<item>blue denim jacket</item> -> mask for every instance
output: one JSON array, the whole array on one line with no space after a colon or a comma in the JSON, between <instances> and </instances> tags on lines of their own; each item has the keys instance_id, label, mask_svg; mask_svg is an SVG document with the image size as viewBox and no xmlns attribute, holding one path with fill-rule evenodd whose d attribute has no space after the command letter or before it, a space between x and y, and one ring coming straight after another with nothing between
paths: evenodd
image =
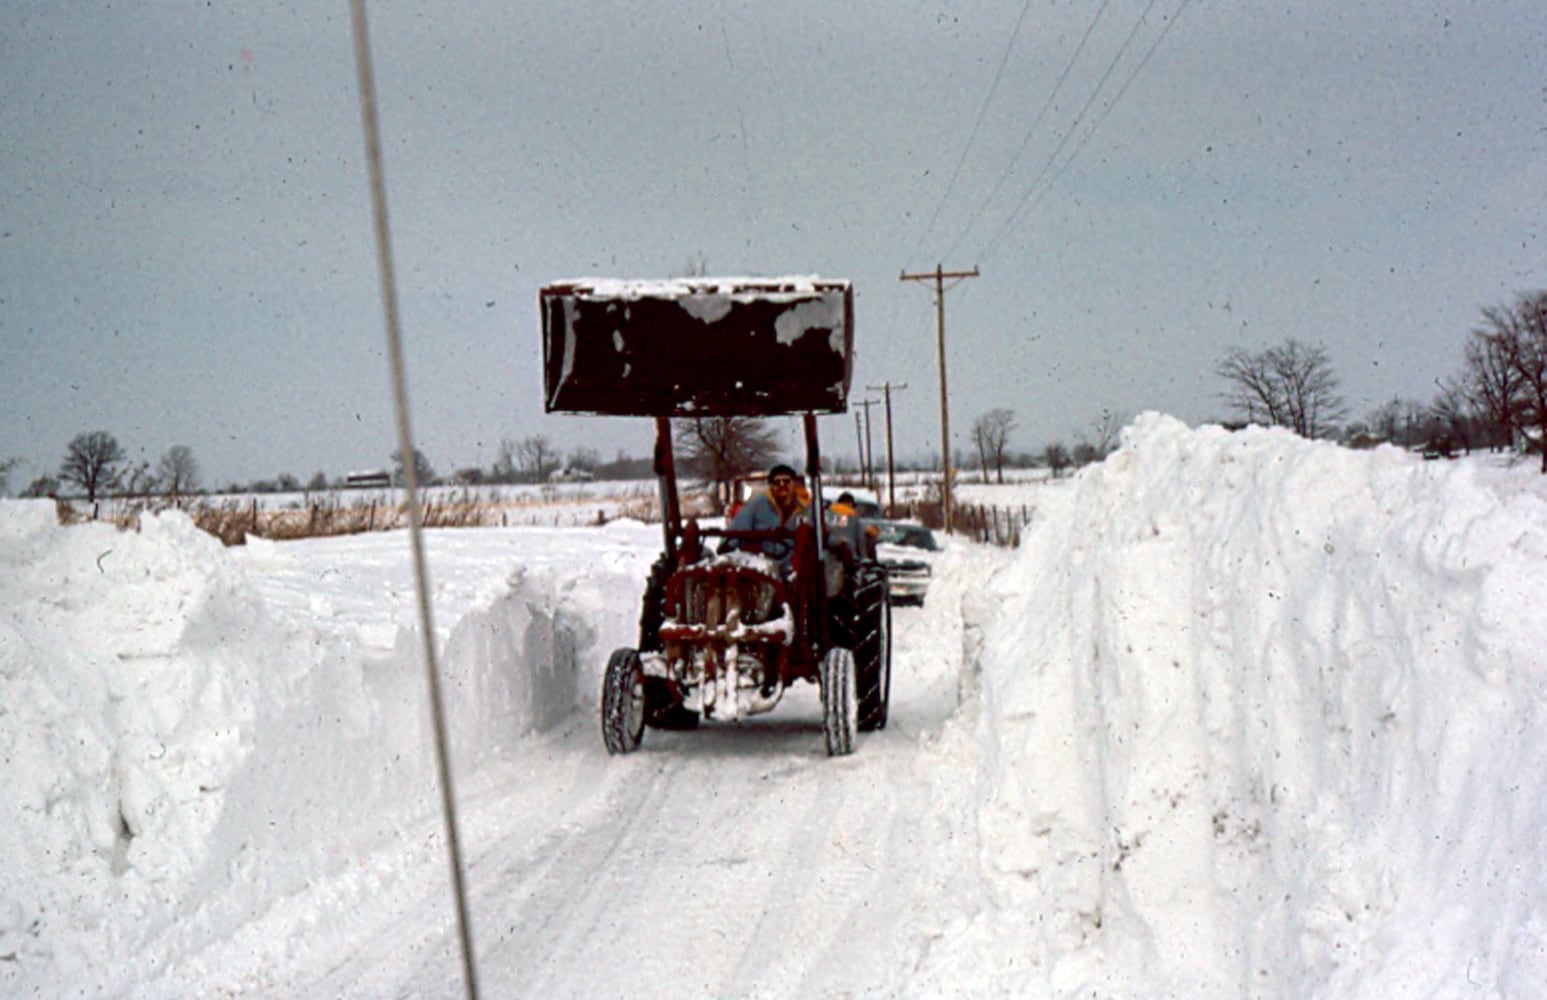
<instances>
[{"instance_id":1,"label":"blue denim jacket","mask_svg":"<svg viewBox=\"0 0 1547 1000\"><path fill-rule=\"evenodd\" d=\"M777 506L767 493L759 493L746 503L727 526L731 530L772 530L782 526L793 528L800 520L805 508L799 508L786 517L781 517ZM758 543L745 543L729 539L725 548L747 548L753 545L764 554L788 565L793 549L793 542L789 540L769 540Z\"/></svg>"}]
</instances>

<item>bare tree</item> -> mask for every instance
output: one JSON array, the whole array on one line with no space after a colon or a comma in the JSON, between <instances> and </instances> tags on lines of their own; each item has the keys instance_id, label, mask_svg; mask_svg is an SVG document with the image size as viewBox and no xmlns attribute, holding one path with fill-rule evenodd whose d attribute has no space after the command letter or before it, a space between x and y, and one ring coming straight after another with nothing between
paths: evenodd
<instances>
[{"instance_id":1,"label":"bare tree","mask_svg":"<svg viewBox=\"0 0 1547 1000\"><path fill-rule=\"evenodd\" d=\"M514 439L502 438L499 443L495 461L490 471L490 481L497 483L516 483L519 473L517 462L517 444Z\"/></svg>"},{"instance_id":2,"label":"bare tree","mask_svg":"<svg viewBox=\"0 0 1547 1000\"><path fill-rule=\"evenodd\" d=\"M1287 427L1303 436L1313 438L1325 435L1345 413L1344 402L1337 392L1339 381L1331 366L1326 350L1291 339L1280 345L1254 354L1242 348L1232 348L1216 366L1216 373L1229 384L1223 398L1243 413L1248 421Z\"/></svg>"},{"instance_id":3,"label":"bare tree","mask_svg":"<svg viewBox=\"0 0 1547 1000\"><path fill-rule=\"evenodd\" d=\"M1091 445L1097 461L1104 459L1117 449L1122 428L1130 421L1130 417L1124 413L1103 408L1100 419L1093 425Z\"/></svg>"},{"instance_id":4,"label":"bare tree","mask_svg":"<svg viewBox=\"0 0 1547 1000\"><path fill-rule=\"evenodd\" d=\"M544 435L533 435L517 441L509 438L501 440L497 458L492 471L492 481L504 483L545 481L552 472L559 467L559 453Z\"/></svg>"},{"instance_id":5,"label":"bare tree","mask_svg":"<svg viewBox=\"0 0 1547 1000\"><path fill-rule=\"evenodd\" d=\"M99 493L112 486L126 457L125 453L113 435L104 431L80 433L68 443L66 456L60 468L60 480L76 484L86 491L89 503L95 503Z\"/></svg>"},{"instance_id":6,"label":"bare tree","mask_svg":"<svg viewBox=\"0 0 1547 1000\"><path fill-rule=\"evenodd\" d=\"M34 479L23 492L21 496L25 498L42 498L56 496L59 490L60 482L57 477L43 475Z\"/></svg>"},{"instance_id":7,"label":"bare tree","mask_svg":"<svg viewBox=\"0 0 1547 1000\"><path fill-rule=\"evenodd\" d=\"M684 469L714 484L714 501L718 509L723 509L730 485L737 476L765 468L778 457L779 447L776 432L762 419L744 416L682 418L674 426L674 438L678 458Z\"/></svg>"},{"instance_id":8,"label":"bare tree","mask_svg":"<svg viewBox=\"0 0 1547 1000\"><path fill-rule=\"evenodd\" d=\"M1068 448L1060 442L1056 442L1044 448L1043 460L1052 473L1053 478L1057 478L1070 466L1072 459Z\"/></svg>"},{"instance_id":9,"label":"bare tree","mask_svg":"<svg viewBox=\"0 0 1547 1000\"><path fill-rule=\"evenodd\" d=\"M1444 439L1441 450L1445 451L1445 445L1452 449L1459 445L1469 453L1472 447L1473 405L1462 383L1452 380L1437 381L1439 392L1427 411L1430 420L1440 426Z\"/></svg>"},{"instance_id":10,"label":"bare tree","mask_svg":"<svg viewBox=\"0 0 1547 1000\"><path fill-rule=\"evenodd\" d=\"M1425 408L1416 402L1393 396L1370 413L1367 420L1371 432L1383 441L1409 448L1419 441L1424 433L1425 417Z\"/></svg>"},{"instance_id":11,"label":"bare tree","mask_svg":"<svg viewBox=\"0 0 1547 1000\"><path fill-rule=\"evenodd\" d=\"M1003 483L1003 470L1010 432L1016 425L1013 409L997 408L988 411L978 417L973 426L973 440L979 456L985 482L987 481L988 472L991 462L995 469L998 483Z\"/></svg>"},{"instance_id":12,"label":"bare tree","mask_svg":"<svg viewBox=\"0 0 1547 1000\"><path fill-rule=\"evenodd\" d=\"M1474 410L1487 427L1490 447L1508 446L1519 427L1520 396L1522 391L1521 380L1511 361L1507 337L1491 325L1473 329L1465 347L1465 371L1463 385Z\"/></svg>"},{"instance_id":13,"label":"bare tree","mask_svg":"<svg viewBox=\"0 0 1547 1000\"><path fill-rule=\"evenodd\" d=\"M141 460L118 473L113 484L123 496L134 497L147 496L157 491L159 486L158 476L152 471L148 460Z\"/></svg>"},{"instance_id":14,"label":"bare tree","mask_svg":"<svg viewBox=\"0 0 1547 1000\"><path fill-rule=\"evenodd\" d=\"M594 471L598 478L607 479L627 479L650 478L653 474L653 462L647 458L633 458L622 449L618 449L615 458L609 461L601 462Z\"/></svg>"},{"instance_id":15,"label":"bare tree","mask_svg":"<svg viewBox=\"0 0 1547 1000\"><path fill-rule=\"evenodd\" d=\"M566 463L568 468L593 474L601 463L599 455L594 448L581 446L573 449L570 453Z\"/></svg>"},{"instance_id":16,"label":"bare tree","mask_svg":"<svg viewBox=\"0 0 1547 1000\"><path fill-rule=\"evenodd\" d=\"M9 490L9 484L8 479L11 472L19 466L21 459L13 457L0 461L0 495L5 495Z\"/></svg>"},{"instance_id":17,"label":"bare tree","mask_svg":"<svg viewBox=\"0 0 1547 1000\"><path fill-rule=\"evenodd\" d=\"M1128 426L1129 416L1125 413L1102 408L1100 420L1091 425L1091 441L1081 441L1080 447L1075 447L1075 463L1083 465L1102 460L1117 450L1117 444L1123 434L1123 427ZM1081 447L1086 458L1080 460Z\"/></svg>"},{"instance_id":18,"label":"bare tree","mask_svg":"<svg viewBox=\"0 0 1547 1000\"><path fill-rule=\"evenodd\" d=\"M413 454L415 481L419 487L424 487L432 484L435 478L435 472L429 460L420 449L415 448ZM393 482L399 485L407 485L406 466L401 448L394 450L390 456L394 467Z\"/></svg>"},{"instance_id":19,"label":"bare tree","mask_svg":"<svg viewBox=\"0 0 1547 1000\"><path fill-rule=\"evenodd\" d=\"M530 481L539 482L545 481L560 465L559 453L544 435L535 435L525 438L520 442L518 450L518 462L525 475Z\"/></svg>"},{"instance_id":20,"label":"bare tree","mask_svg":"<svg viewBox=\"0 0 1547 1000\"><path fill-rule=\"evenodd\" d=\"M1502 359L1515 377L1514 391L1507 396L1501 408L1516 429L1541 452L1541 472L1547 475L1547 291L1519 296L1513 306L1484 310L1485 327L1474 334L1474 339L1479 336L1489 345L1488 353Z\"/></svg>"},{"instance_id":21,"label":"bare tree","mask_svg":"<svg viewBox=\"0 0 1547 1000\"><path fill-rule=\"evenodd\" d=\"M1396 444L1402 423L1402 400L1394 396L1371 412L1366 419L1370 431L1382 441Z\"/></svg>"},{"instance_id":22,"label":"bare tree","mask_svg":"<svg viewBox=\"0 0 1547 1000\"><path fill-rule=\"evenodd\" d=\"M189 447L182 445L174 445L163 454L158 462L157 475L167 494L175 498L198 488L200 475L198 465Z\"/></svg>"}]
</instances>

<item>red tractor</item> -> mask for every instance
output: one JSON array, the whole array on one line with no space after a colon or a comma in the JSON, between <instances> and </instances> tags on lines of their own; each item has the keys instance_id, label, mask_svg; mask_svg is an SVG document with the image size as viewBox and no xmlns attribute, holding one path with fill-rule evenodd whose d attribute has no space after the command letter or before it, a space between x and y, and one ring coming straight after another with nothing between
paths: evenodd
<instances>
[{"instance_id":1,"label":"red tractor","mask_svg":"<svg viewBox=\"0 0 1547 1000\"><path fill-rule=\"evenodd\" d=\"M831 755L852 753L856 732L885 727L890 689L890 608L885 568L856 543L861 526L824 511L817 415L845 413L852 366L852 291L848 283L810 278L760 279L694 278L655 282L585 281L549 285L540 292L547 411L654 417L656 426L655 469L660 486L664 547L645 586L638 645L613 651L602 682L601 725L605 744L612 754L637 750L646 727L688 730L704 719L732 720L773 710L789 687L804 680L820 686L826 748ZM734 531L683 517L672 449L671 417L803 415L810 506L794 526L764 531ZM781 543L788 555L779 561L762 553L765 543Z\"/></svg>"}]
</instances>

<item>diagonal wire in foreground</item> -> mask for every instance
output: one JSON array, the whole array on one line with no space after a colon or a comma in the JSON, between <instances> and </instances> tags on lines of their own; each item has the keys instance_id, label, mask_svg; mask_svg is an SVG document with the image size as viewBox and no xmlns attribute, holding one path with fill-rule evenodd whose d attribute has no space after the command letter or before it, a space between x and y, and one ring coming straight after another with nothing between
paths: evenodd
<instances>
[{"instance_id":1,"label":"diagonal wire in foreground","mask_svg":"<svg viewBox=\"0 0 1547 1000\"><path fill-rule=\"evenodd\" d=\"M411 545L443 813L456 906L464 981L468 997L477 999L478 989L448 745L438 668L423 541L417 463L412 438L386 200L376 96L364 0L350 0L362 118L371 191L382 298L387 334L400 452L406 458L404 462Z\"/></svg>"}]
</instances>

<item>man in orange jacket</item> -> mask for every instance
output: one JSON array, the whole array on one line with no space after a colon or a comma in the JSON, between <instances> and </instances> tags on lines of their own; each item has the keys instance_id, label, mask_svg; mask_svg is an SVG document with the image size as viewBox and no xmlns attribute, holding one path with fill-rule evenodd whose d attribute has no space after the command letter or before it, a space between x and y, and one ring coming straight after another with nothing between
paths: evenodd
<instances>
[{"instance_id":1,"label":"man in orange jacket","mask_svg":"<svg viewBox=\"0 0 1547 1000\"><path fill-rule=\"evenodd\" d=\"M845 490L828 508L827 522L830 536L835 544L846 546L856 558L868 558L873 550L873 544L879 533L873 525L864 525L858 514L853 494Z\"/></svg>"}]
</instances>

